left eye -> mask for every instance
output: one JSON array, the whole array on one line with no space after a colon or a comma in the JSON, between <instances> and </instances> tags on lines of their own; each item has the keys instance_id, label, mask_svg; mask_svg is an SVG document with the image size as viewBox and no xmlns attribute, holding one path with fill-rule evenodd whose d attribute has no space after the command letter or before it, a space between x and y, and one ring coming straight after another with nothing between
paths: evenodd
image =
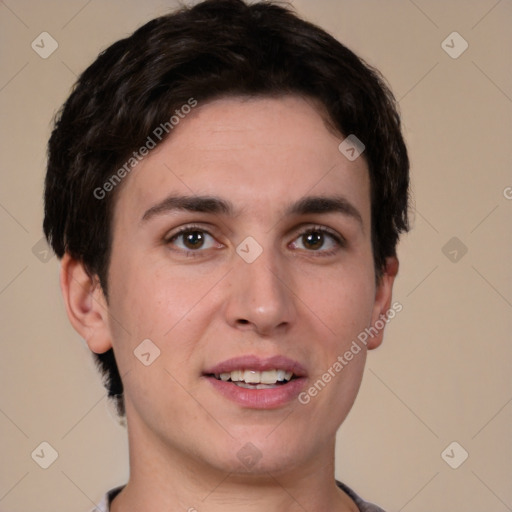
<instances>
[{"instance_id":1,"label":"left eye","mask_svg":"<svg viewBox=\"0 0 512 512\"><path fill-rule=\"evenodd\" d=\"M215 246L215 239L210 234L203 230L193 229L187 229L176 234L169 239L167 243L175 245L180 249L186 251L192 251L200 249L209 249Z\"/></svg>"},{"instance_id":2,"label":"left eye","mask_svg":"<svg viewBox=\"0 0 512 512\"><path fill-rule=\"evenodd\" d=\"M341 238L324 229L316 228L304 232L292 242L293 248L303 249L311 251L324 252L332 252L343 245Z\"/></svg>"}]
</instances>

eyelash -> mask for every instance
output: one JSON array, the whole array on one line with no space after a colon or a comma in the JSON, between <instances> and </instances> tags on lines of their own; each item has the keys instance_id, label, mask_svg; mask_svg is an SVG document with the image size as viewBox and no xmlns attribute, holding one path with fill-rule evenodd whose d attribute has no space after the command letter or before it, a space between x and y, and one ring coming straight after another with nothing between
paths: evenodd
<instances>
[{"instance_id":1,"label":"eyelash","mask_svg":"<svg viewBox=\"0 0 512 512\"><path fill-rule=\"evenodd\" d=\"M294 240L307 234L314 233L321 233L328 236L336 243L337 247L328 251L317 250L319 251L310 250L306 252L312 253L316 253L316 256L322 257L325 256L332 256L341 248L346 247L346 240L340 235L322 226L315 226L308 227L308 228L298 233ZM183 227L165 239L165 244L170 244L179 237L184 234L197 231L208 235L214 239L213 235L202 227L197 225L188 225ZM185 253L189 257L195 257L200 256L200 253L206 251L201 249L191 250L178 249L177 252Z\"/></svg>"}]
</instances>

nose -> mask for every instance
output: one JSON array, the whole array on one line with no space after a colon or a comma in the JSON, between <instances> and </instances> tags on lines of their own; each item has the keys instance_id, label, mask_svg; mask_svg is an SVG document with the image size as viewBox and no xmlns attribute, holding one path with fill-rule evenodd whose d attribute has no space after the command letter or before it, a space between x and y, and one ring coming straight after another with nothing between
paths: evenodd
<instances>
[{"instance_id":1,"label":"nose","mask_svg":"<svg viewBox=\"0 0 512 512\"><path fill-rule=\"evenodd\" d=\"M233 269L229 274L229 290L225 310L226 317L230 326L242 330L252 330L262 336L271 336L279 332L283 332L290 328L296 317L296 311L295 298L292 291L293 285L284 264L278 265L278 256L273 254L268 250L264 250L260 256L252 263L248 263L237 256L233 264Z\"/></svg>"}]
</instances>

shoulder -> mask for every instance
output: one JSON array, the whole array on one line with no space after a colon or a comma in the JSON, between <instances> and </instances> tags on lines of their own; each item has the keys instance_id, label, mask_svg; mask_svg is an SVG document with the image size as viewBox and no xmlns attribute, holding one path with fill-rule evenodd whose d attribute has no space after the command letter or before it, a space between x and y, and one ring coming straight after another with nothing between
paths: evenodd
<instances>
[{"instance_id":1,"label":"shoulder","mask_svg":"<svg viewBox=\"0 0 512 512\"><path fill-rule=\"evenodd\" d=\"M365 501L359 496L351 489L340 481L336 481L339 488L340 488L349 495L351 499L355 502L361 512L385 512L383 509L374 504Z\"/></svg>"},{"instance_id":2,"label":"shoulder","mask_svg":"<svg viewBox=\"0 0 512 512\"><path fill-rule=\"evenodd\" d=\"M110 505L112 501L119 493L124 487L124 485L112 489L105 494L100 502L89 512L110 512Z\"/></svg>"}]
</instances>

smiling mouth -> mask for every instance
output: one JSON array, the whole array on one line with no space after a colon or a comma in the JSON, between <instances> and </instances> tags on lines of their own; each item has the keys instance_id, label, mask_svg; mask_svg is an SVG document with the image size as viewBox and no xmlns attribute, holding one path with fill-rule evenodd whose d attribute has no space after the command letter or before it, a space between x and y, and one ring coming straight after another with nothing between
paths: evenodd
<instances>
[{"instance_id":1,"label":"smiling mouth","mask_svg":"<svg viewBox=\"0 0 512 512\"><path fill-rule=\"evenodd\" d=\"M262 371L246 369L234 370L230 372L226 372L213 374L208 374L207 376L223 382L231 383L239 387L247 389L253 389L257 390L277 388L286 384L297 377L293 372L279 369L266 370Z\"/></svg>"}]
</instances>

